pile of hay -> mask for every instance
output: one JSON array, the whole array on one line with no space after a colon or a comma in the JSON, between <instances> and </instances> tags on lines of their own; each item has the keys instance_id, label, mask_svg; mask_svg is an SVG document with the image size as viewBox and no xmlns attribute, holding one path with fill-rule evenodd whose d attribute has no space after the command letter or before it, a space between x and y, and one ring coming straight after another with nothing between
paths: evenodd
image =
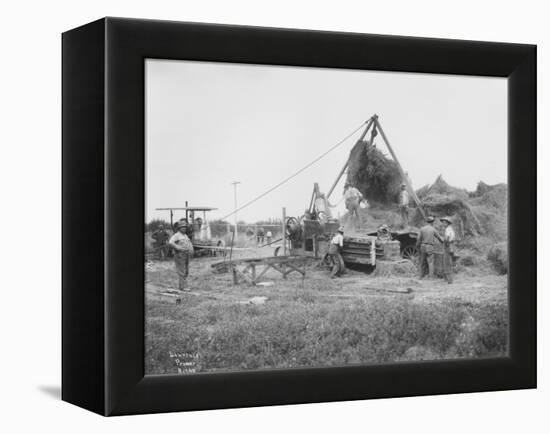
<instances>
[{"instance_id":1,"label":"pile of hay","mask_svg":"<svg viewBox=\"0 0 550 434\"><path fill-rule=\"evenodd\" d=\"M506 184L499 184L491 186L480 181L476 191L469 193L465 190L450 186L440 175L432 185L423 187L416 192L426 213L437 217L448 216L454 217L454 228L459 238L485 236L498 241L507 239L507 199L508 193ZM413 224L419 226L423 225L423 218L419 211L413 215Z\"/></svg>"},{"instance_id":2,"label":"pile of hay","mask_svg":"<svg viewBox=\"0 0 550 434\"><path fill-rule=\"evenodd\" d=\"M415 265L412 261L408 260L403 260L399 261L376 261L376 267L373 274L378 277L392 277L397 276L410 277L414 277L417 273L417 269Z\"/></svg>"},{"instance_id":3,"label":"pile of hay","mask_svg":"<svg viewBox=\"0 0 550 434\"><path fill-rule=\"evenodd\" d=\"M506 242L501 242L492 246L487 254L487 258L491 263L493 267L498 273L503 274L507 274L508 270L508 246Z\"/></svg>"},{"instance_id":4,"label":"pile of hay","mask_svg":"<svg viewBox=\"0 0 550 434\"><path fill-rule=\"evenodd\" d=\"M440 174L436 179L433 184L424 186L417 190L417 196L421 199L430 195L452 195L458 198L465 199L469 198L468 192L464 189L460 189L449 185L443 178Z\"/></svg>"},{"instance_id":5,"label":"pile of hay","mask_svg":"<svg viewBox=\"0 0 550 434\"><path fill-rule=\"evenodd\" d=\"M480 181L475 192L470 195L470 202L473 210L477 215L486 235L496 240L506 240L508 232L508 188L506 184L488 185Z\"/></svg>"},{"instance_id":6,"label":"pile of hay","mask_svg":"<svg viewBox=\"0 0 550 434\"><path fill-rule=\"evenodd\" d=\"M388 158L378 149L368 141L358 141L350 153L347 181L360 190L364 196L370 201L376 202L384 204L396 203L399 193L402 180L397 164L392 160Z\"/></svg>"},{"instance_id":7,"label":"pile of hay","mask_svg":"<svg viewBox=\"0 0 550 434\"><path fill-rule=\"evenodd\" d=\"M426 195L421 201L422 207L427 214L437 217L452 216L454 220L453 226L459 238L463 238L466 236L477 236L484 233L483 227L478 217L466 199L453 193L445 194L434 193ZM413 215L413 224L419 227L423 225L424 219L418 209Z\"/></svg>"}]
</instances>

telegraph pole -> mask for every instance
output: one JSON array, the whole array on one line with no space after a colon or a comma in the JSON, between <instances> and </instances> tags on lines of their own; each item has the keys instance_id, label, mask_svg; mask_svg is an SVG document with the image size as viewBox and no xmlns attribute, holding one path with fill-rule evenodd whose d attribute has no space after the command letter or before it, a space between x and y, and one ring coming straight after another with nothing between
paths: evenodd
<instances>
[{"instance_id":1,"label":"telegraph pole","mask_svg":"<svg viewBox=\"0 0 550 434\"><path fill-rule=\"evenodd\" d=\"M235 210L234 215L234 235L235 239L237 238L238 228L238 224L237 211L238 207L237 196L237 185L241 183L238 181L233 181L232 184L234 188L234 206Z\"/></svg>"}]
</instances>

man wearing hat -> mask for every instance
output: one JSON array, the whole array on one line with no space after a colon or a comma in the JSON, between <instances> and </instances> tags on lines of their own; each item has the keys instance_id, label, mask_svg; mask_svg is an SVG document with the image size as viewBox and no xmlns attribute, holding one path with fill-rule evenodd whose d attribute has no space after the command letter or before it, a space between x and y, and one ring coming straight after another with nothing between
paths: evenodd
<instances>
[{"instance_id":1,"label":"man wearing hat","mask_svg":"<svg viewBox=\"0 0 550 434\"><path fill-rule=\"evenodd\" d=\"M189 272L189 260L194 252L193 246L187 234L188 226L187 220L181 219L176 226L177 230L169 241L169 245L174 249L175 253L174 257L176 269L179 279L178 289L181 291L189 291L187 284L187 280Z\"/></svg>"},{"instance_id":2,"label":"man wearing hat","mask_svg":"<svg viewBox=\"0 0 550 434\"><path fill-rule=\"evenodd\" d=\"M401 186L401 190L399 196L399 213L401 217L403 228L408 227L409 223L409 203L410 201L409 194L406 188L406 184L402 183Z\"/></svg>"},{"instance_id":3,"label":"man wearing hat","mask_svg":"<svg viewBox=\"0 0 550 434\"><path fill-rule=\"evenodd\" d=\"M452 270L454 255L454 250L455 234L454 230L452 226L452 221L451 217L444 217L439 220L443 223L445 229L443 242L444 246L444 258L443 262L444 274L445 278L450 285L453 281L453 268Z\"/></svg>"},{"instance_id":4,"label":"man wearing hat","mask_svg":"<svg viewBox=\"0 0 550 434\"><path fill-rule=\"evenodd\" d=\"M169 234L165 229L163 224L160 224L158 228L152 235L154 242L153 246L158 252L159 258L161 261L165 259L167 255L167 243L169 238Z\"/></svg>"},{"instance_id":5,"label":"man wearing hat","mask_svg":"<svg viewBox=\"0 0 550 434\"><path fill-rule=\"evenodd\" d=\"M344 230L343 226L340 226L336 235L332 239L329 246L328 254L333 264L331 270L330 277L340 276L345 270L344 266L343 261L340 261L339 255L343 248L343 243L344 239L343 234L344 234Z\"/></svg>"},{"instance_id":6,"label":"man wearing hat","mask_svg":"<svg viewBox=\"0 0 550 434\"><path fill-rule=\"evenodd\" d=\"M419 275L420 279L424 278L428 274L429 278L434 278L434 252L436 240L443 243L443 240L433 226L435 219L432 215L426 218L427 223L421 228L418 236L416 246L420 253L419 266Z\"/></svg>"},{"instance_id":7,"label":"man wearing hat","mask_svg":"<svg viewBox=\"0 0 550 434\"><path fill-rule=\"evenodd\" d=\"M345 205L351 220L353 227L356 228L362 224L361 219L359 212L361 205L364 199L363 195L358 189L354 187L347 181L344 187L344 195Z\"/></svg>"}]
</instances>

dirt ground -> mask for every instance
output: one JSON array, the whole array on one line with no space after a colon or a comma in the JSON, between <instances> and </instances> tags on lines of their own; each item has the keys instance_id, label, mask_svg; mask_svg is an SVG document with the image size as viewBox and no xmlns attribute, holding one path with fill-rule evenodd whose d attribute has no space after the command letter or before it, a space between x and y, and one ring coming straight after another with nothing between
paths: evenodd
<instances>
[{"instance_id":1,"label":"dirt ground","mask_svg":"<svg viewBox=\"0 0 550 434\"><path fill-rule=\"evenodd\" d=\"M269 297L274 294L293 293L304 291L314 291L318 297L365 298L376 297L409 298L419 302L428 303L446 299L460 299L464 301L478 303L507 302L507 276L496 274L487 268L475 267L462 269L455 274L453 284L448 284L444 279L419 279L414 274L388 277L376 276L368 271L348 269L342 277L329 279L327 270L319 269L313 260L307 268L305 279L297 273L291 273L285 280L276 270L269 270L264 277L262 285L252 286L243 282L238 285L233 285L231 273L217 274L212 273L211 264L223 261L224 257L198 257L190 262L189 285L193 295L214 298L222 298L227 302L247 301L247 297L260 296ZM166 293L177 288L177 278L173 261L153 261L146 263L146 299L173 302L174 295ZM251 248L232 253L234 258L267 257L273 254L273 246L262 248Z\"/></svg>"}]
</instances>

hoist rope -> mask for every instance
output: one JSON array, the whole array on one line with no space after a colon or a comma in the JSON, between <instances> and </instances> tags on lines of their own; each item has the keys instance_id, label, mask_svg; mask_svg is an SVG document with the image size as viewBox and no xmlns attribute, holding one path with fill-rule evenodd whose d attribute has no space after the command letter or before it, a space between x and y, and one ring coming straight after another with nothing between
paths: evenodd
<instances>
[{"instance_id":1,"label":"hoist rope","mask_svg":"<svg viewBox=\"0 0 550 434\"><path fill-rule=\"evenodd\" d=\"M219 220L224 220L257 201L286 183L316 163L324 157L344 143L358 131L365 126L368 121L368 119L356 128L350 133L322 154L306 165L297 171L263 193L259 195L253 199L244 204L222 218Z\"/></svg>"}]
</instances>

